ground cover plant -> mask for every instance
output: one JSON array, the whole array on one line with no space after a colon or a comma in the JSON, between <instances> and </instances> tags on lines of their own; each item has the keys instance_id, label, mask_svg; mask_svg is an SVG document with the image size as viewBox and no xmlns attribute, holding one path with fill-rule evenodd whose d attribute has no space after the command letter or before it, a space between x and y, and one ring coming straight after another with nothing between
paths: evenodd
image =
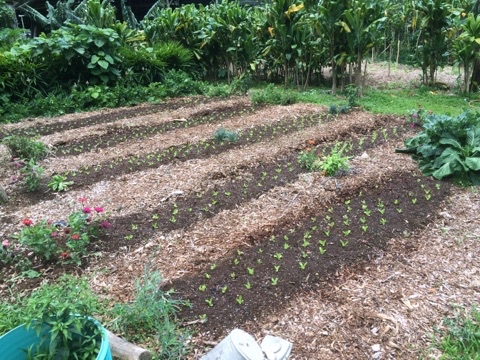
<instances>
[{"instance_id":1,"label":"ground cover plant","mask_svg":"<svg viewBox=\"0 0 480 360\"><path fill-rule=\"evenodd\" d=\"M135 136L127 131L121 133L119 142L106 145L98 150L85 148L74 155L52 157L38 161L45 173L38 191L26 193L11 178L19 174L13 162L6 164L1 183L12 198L1 210L0 295L11 303L17 293L27 294L45 282L53 282L64 272L87 278L95 291L107 298L114 311L102 313L102 322L110 329L157 352L159 359L174 356L193 358L226 335L234 327L242 327L261 337L262 328L281 336L288 330L281 315L302 316L302 311L291 311L319 296L324 304L305 316L313 327L316 316L323 320L322 306L336 305L338 314L346 307L334 301L335 287L355 300L361 292L344 284L348 277L361 276L385 261L393 264L392 255L407 266L409 254L424 242L423 234L439 224L448 233L445 211L451 213L449 199L459 190L454 184L423 176L408 156L393 153L404 141L422 131L419 126L410 127L408 112L418 105L405 109L405 117L373 115L357 109L344 114L331 114L328 107L304 105L245 107L250 98L240 97L236 106L215 107L224 100L209 99L204 105L195 101L174 99L163 104L121 109L103 114L71 116L43 133L39 140L59 140L64 149L88 139L103 119L113 127L128 120L161 113L171 108L174 119L187 119L187 125L180 121L167 130L154 131L154 120L146 119L132 127L133 132L151 134ZM364 319L359 324L341 323L354 333L364 329L371 334L383 327L386 317L379 324L369 317L372 311L380 312L380 305L350 319ZM80 208L78 226L89 226L107 221L88 243L79 242L85 229L65 232L76 221L68 216ZM357 343L362 354L378 343L392 354L401 350L387 347L391 338L370 338L367 343ZM311 353L310 345L289 334L294 341L294 356L300 358ZM317 340L322 346L341 336L329 327L320 331L317 326L314 333L329 332ZM44 241L19 241L23 230L25 239L37 224ZM405 297L399 292L389 301L395 305L412 303L422 296ZM55 185L73 181L64 191L54 191L48 186L57 174ZM35 119L28 127L34 133L45 124ZM390 276L401 276L392 271L378 280L387 282ZM5 126L2 131L10 136L16 126ZM155 149L150 148L149 137L159 139ZM355 345L345 351L359 357ZM98 222L92 217L105 215L109 217ZM399 327L395 340L403 335L403 327ZM159 331L169 335L157 341ZM176 327L180 324L188 330L184 333ZM419 291L405 286L403 292ZM176 310L166 319L167 309ZM388 303L374 296L386 308ZM85 119L95 119L90 123L80 123ZM89 156L88 168L82 161ZM61 235L51 236L56 228ZM135 286L132 277L141 279ZM77 124L70 128L61 123ZM395 247L396 240L405 247Z\"/></svg>"}]
</instances>

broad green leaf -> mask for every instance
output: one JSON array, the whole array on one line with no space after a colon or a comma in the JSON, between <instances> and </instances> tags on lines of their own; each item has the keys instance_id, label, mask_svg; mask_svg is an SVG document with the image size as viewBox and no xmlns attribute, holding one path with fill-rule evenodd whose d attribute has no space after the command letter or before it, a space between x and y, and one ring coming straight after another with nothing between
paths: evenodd
<instances>
[{"instance_id":1,"label":"broad green leaf","mask_svg":"<svg viewBox=\"0 0 480 360\"><path fill-rule=\"evenodd\" d=\"M480 128L474 128L476 129L471 129L467 130L466 134L467 136L467 141L468 145L474 147L480 145Z\"/></svg>"},{"instance_id":2,"label":"broad green leaf","mask_svg":"<svg viewBox=\"0 0 480 360\"><path fill-rule=\"evenodd\" d=\"M111 64L115 63L114 62L113 58L109 55L107 55L109 54L105 55L104 59L110 63Z\"/></svg>"},{"instance_id":3,"label":"broad green leaf","mask_svg":"<svg viewBox=\"0 0 480 360\"><path fill-rule=\"evenodd\" d=\"M96 39L94 42L97 47L101 48L106 42L106 40L102 39Z\"/></svg>"},{"instance_id":4,"label":"broad green leaf","mask_svg":"<svg viewBox=\"0 0 480 360\"><path fill-rule=\"evenodd\" d=\"M99 60L98 62L99 66L103 68L103 69L107 69L109 67L109 63L107 61L103 60Z\"/></svg>"},{"instance_id":5,"label":"broad green leaf","mask_svg":"<svg viewBox=\"0 0 480 360\"><path fill-rule=\"evenodd\" d=\"M469 157L465 158L465 165L470 169L474 171L476 171L480 170L480 157Z\"/></svg>"},{"instance_id":6,"label":"broad green leaf","mask_svg":"<svg viewBox=\"0 0 480 360\"><path fill-rule=\"evenodd\" d=\"M93 64L97 63L100 59L97 55L92 55L91 59L91 63Z\"/></svg>"},{"instance_id":7,"label":"broad green leaf","mask_svg":"<svg viewBox=\"0 0 480 360\"><path fill-rule=\"evenodd\" d=\"M432 173L432 176L440 180L445 177L450 175L454 173L453 172L451 168L450 163L445 163L442 167Z\"/></svg>"},{"instance_id":8,"label":"broad green leaf","mask_svg":"<svg viewBox=\"0 0 480 360\"><path fill-rule=\"evenodd\" d=\"M462 146L456 139L452 138L443 138L439 140L439 143L442 144L447 145L451 145L458 149L462 149Z\"/></svg>"}]
</instances>

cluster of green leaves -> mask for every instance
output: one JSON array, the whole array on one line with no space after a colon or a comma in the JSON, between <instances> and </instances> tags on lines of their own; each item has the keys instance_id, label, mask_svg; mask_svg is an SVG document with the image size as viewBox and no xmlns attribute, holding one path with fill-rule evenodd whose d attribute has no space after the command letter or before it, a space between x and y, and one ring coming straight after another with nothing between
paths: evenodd
<instances>
[{"instance_id":1,"label":"cluster of green leaves","mask_svg":"<svg viewBox=\"0 0 480 360\"><path fill-rule=\"evenodd\" d=\"M214 135L214 139L217 141L222 142L226 141L227 142L235 142L237 141L239 137L238 132L237 132L233 130L228 130L224 128L218 128Z\"/></svg>"},{"instance_id":2,"label":"cluster of green leaves","mask_svg":"<svg viewBox=\"0 0 480 360\"><path fill-rule=\"evenodd\" d=\"M273 84L268 84L265 89L251 91L251 100L254 105L268 104L272 104L287 105L296 103L298 100L298 93L292 90L282 88L278 87Z\"/></svg>"},{"instance_id":3,"label":"cluster of green leaves","mask_svg":"<svg viewBox=\"0 0 480 360\"><path fill-rule=\"evenodd\" d=\"M13 237L23 246L30 251L33 251L38 258L44 261L60 261L80 265L83 257L88 255L88 246L92 240L96 239L100 235L101 229L109 226L109 223L104 220L100 215L92 215L92 209L86 207L81 211L77 211L73 212L68 216L68 220L58 224L43 220L35 224L28 218L23 220L24 226L20 232ZM93 213L103 212L103 208L95 207L96 211Z\"/></svg>"},{"instance_id":4,"label":"cluster of green leaves","mask_svg":"<svg viewBox=\"0 0 480 360\"><path fill-rule=\"evenodd\" d=\"M49 151L48 147L43 143L24 136L11 135L2 139L2 143L8 147L13 157L25 160L34 160L35 162L44 159L48 155Z\"/></svg>"},{"instance_id":5,"label":"cluster of green leaves","mask_svg":"<svg viewBox=\"0 0 480 360\"><path fill-rule=\"evenodd\" d=\"M349 170L349 161L350 157L343 155L345 148L349 144L345 143L341 146L340 143L336 143L334 147L331 150L329 155L323 157L319 165L323 173L328 176L335 176L338 172L342 171L344 172Z\"/></svg>"},{"instance_id":6,"label":"cluster of green leaves","mask_svg":"<svg viewBox=\"0 0 480 360\"><path fill-rule=\"evenodd\" d=\"M116 321L111 325L122 333L126 339L133 342L145 340L147 338L156 337L161 347L159 358L181 358L188 352L188 346L185 340L189 335L188 331L179 327L176 322L176 315L181 307L188 306L187 302L180 300L175 300L170 293L162 290L161 287L162 278L160 273L147 265L145 269L143 278L135 281L135 296L134 301L122 304L117 304L112 311Z\"/></svg>"},{"instance_id":7,"label":"cluster of green leaves","mask_svg":"<svg viewBox=\"0 0 480 360\"><path fill-rule=\"evenodd\" d=\"M475 306L469 312L454 318L448 318L443 321L444 329L436 331L436 335L434 341L434 345L443 352L442 359L478 359L480 352L480 312Z\"/></svg>"},{"instance_id":8,"label":"cluster of green leaves","mask_svg":"<svg viewBox=\"0 0 480 360\"><path fill-rule=\"evenodd\" d=\"M342 155L344 152L348 144L346 143L340 146L339 142L329 151L331 153L321 158L314 153L316 152L310 149L300 152L298 159L300 165L310 171L322 171L325 176L333 176L342 171L348 171L349 167L349 161L350 157Z\"/></svg>"},{"instance_id":9,"label":"cluster of green leaves","mask_svg":"<svg viewBox=\"0 0 480 360\"><path fill-rule=\"evenodd\" d=\"M29 349L37 358L62 359L94 359L99 350L102 335L100 329L91 317L100 311L104 311L104 307L96 295L91 292L86 281L65 274L56 283L44 285L40 287L28 296L21 297L19 296L12 301L7 301L0 303L0 334L24 323L39 332L46 329L45 336L41 344L36 348Z\"/></svg>"},{"instance_id":10,"label":"cluster of green leaves","mask_svg":"<svg viewBox=\"0 0 480 360\"><path fill-rule=\"evenodd\" d=\"M480 185L480 113L473 111L466 111L456 117L432 114L427 116L423 124L424 130L412 138L405 140L405 149L397 149L396 152L410 153L414 159L418 161L421 171L426 175L430 175L438 179L450 177L463 185Z\"/></svg>"}]
</instances>

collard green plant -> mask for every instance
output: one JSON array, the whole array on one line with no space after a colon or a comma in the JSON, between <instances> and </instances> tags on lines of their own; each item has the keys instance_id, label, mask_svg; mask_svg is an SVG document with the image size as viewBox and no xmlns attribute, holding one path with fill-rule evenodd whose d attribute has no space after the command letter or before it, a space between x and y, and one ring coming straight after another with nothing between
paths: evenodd
<instances>
[{"instance_id":1,"label":"collard green plant","mask_svg":"<svg viewBox=\"0 0 480 360\"><path fill-rule=\"evenodd\" d=\"M432 176L438 179L450 177L463 185L480 185L480 113L472 111L466 111L459 115L454 117L446 115L440 115L432 114L427 116L423 125L424 130L412 138L405 140L405 149L397 149L396 152L409 153L418 163L423 174Z\"/></svg>"}]
</instances>

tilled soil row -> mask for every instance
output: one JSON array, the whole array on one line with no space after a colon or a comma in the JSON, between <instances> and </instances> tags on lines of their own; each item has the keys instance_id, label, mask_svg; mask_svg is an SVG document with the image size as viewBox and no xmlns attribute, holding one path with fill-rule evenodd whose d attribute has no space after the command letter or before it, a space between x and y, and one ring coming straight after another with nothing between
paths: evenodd
<instances>
[{"instance_id":1,"label":"tilled soil row","mask_svg":"<svg viewBox=\"0 0 480 360\"><path fill-rule=\"evenodd\" d=\"M208 104L214 102L224 102L225 99L202 97L186 97L184 98L174 98L158 104L143 104L139 106L94 111L85 113L84 115L75 114L71 114L53 118L26 119L20 123L3 125L0 131L0 139L10 135L27 136L43 136L71 129L75 129L118 121L119 120L147 116L153 114L172 111L185 107L196 107Z\"/></svg>"},{"instance_id":2,"label":"tilled soil row","mask_svg":"<svg viewBox=\"0 0 480 360\"><path fill-rule=\"evenodd\" d=\"M106 182L102 181L89 188L77 190L73 189L62 195L55 194L52 200L48 200L47 194L37 194L43 205L34 205L16 212L18 216L17 221L10 221L19 224L20 220L26 216L30 216L34 218L42 212L42 208L51 202L64 211L65 207L70 209L77 198L87 193L93 194L89 198L93 204L109 205L109 209L114 209L124 219L129 213L144 212L153 213L162 199L174 191L180 189L186 197L190 191L198 191L212 185L218 186L225 181L225 177L235 178L242 177L243 172L247 178L251 168L255 173L255 167L260 164L257 171L265 172L266 168L279 161L278 159L292 157L291 161L283 161L294 163L297 169L299 164L295 161L297 153L291 149L301 149L308 140L320 144L330 139L338 139L342 136L347 137L356 137L392 122L392 118L377 116L372 117L359 114L358 121L343 121L340 117L333 128L331 124L325 124L298 132L292 135L279 137L274 149L269 143L259 144L245 148L234 149L214 157L210 160L197 161L160 168L144 173L122 177L120 181ZM130 197L122 197L122 191L127 186ZM197 169L190 177L183 176L193 168ZM241 158L243 153L249 154L248 158ZM20 204L12 202L9 206L17 206ZM31 203L35 204L35 198L30 198ZM116 199L117 203L112 203L109 199ZM377 141L386 140L377 136ZM398 127L398 136L402 130ZM365 142L362 146L367 146L369 142ZM284 172L292 174L292 170ZM298 168L294 173L301 172ZM58 217L64 216L59 212ZM131 218L136 219L137 215Z\"/></svg>"}]
</instances>

